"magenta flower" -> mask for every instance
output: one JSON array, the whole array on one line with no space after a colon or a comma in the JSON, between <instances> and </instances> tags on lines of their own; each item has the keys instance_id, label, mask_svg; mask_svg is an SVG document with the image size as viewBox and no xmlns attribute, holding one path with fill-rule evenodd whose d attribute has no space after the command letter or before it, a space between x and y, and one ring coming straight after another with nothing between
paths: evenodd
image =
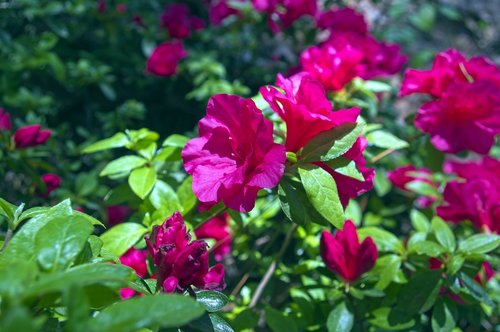
<instances>
[{"instance_id":1,"label":"magenta flower","mask_svg":"<svg viewBox=\"0 0 500 332\"><path fill-rule=\"evenodd\" d=\"M126 218L130 215L132 211L128 206L124 205L113 205L106 208L107 214L108 225L113 226L121 223L125 221Z\"/></svg>"},{"instance_id":2,"label":"magenta flower","mask_svg":"<svg viewBox=\"0 0 500 332\"><path fill-rule=\"evenodd\" d=\"M315 163L330 173L336 182L339 198L344 208L346 207L350 199L354 198L372 189L375 172L374 170L366 167L366 160L364 159L363 152L368 144L366 139L360 136L354 144L342 157L354 161L357 169L363 176L363 181L347 176L336 171L324 163L321 162Z\"/></svg>"},{"instance_id":3,"label":"magenta flower","mask_svg":"<svg viewBox=\"0 0 500 332\"><path fill-rule=\"evenodd\" d=\"M4 109L0 107L0 130L3 130L10 131L11 129L10 115L8 112L4 111Z\"/></svg>"},{"instance_id":4,"label":"magenta flower","mask_svg":"<svg viewBox=\"0 0 500 332\"><path fill-rule=\"evenodd\" d=\"M432 68L429 70L423 70L407 69L401 88L400 95L404 96L416 93L424 93L439 98L453 82L468 82L482 80L489 81L500 88L500 71L498 67L485 57L474 57L468 60L458 51L454 49L450 49L436 55Z\"/></svg>"},{"instance_id":5,"label":"magenta flower","mask_svg":"<svg viewBox=\"0 0 500 332\"><path fill-rule=\"evenodd\" d=\"M470 220L476 228L489 232L500 233L500 161L489 157L485 157L481 161L477 162L458 163L450 162L445 165L445 171L456 173L461 179L453 180L447 183L443 193L444 203L437 208L437 214L445 220L456 223L461 222L466 220Z\"/></svg>"},{"instance_id":6,"label":"magenta flower","mask_svg":"<svg viewBox=\"0 0 500 332\"><path fill-rule=\"evenodd\" d=\"M378 257L378 251L376 246L371 237L364 238L363 242L359 243L356 227L349 219L344 224L343 231L339 230L333 235L326 231L322 232L320 247L321 256L328 269L341 276L344 281L349 282L355 282L362 274L367 272L372 269Z\"/></svg>"},{"instance_id":7,"label":"magenta flower","mask_svg":"<svg viewBox=\"0 0 500 332\"><path fill-rule=\"evenodd\" d=\"M193 191L201 202L213 204L223 201L228 208L243 212L249 212L254 206L258 190L265 188L272 188L277 185L283 174L286 155L284 146L274 143L273 138L273 125L269 120L265 119L252 100L230 95L219 94L209 100L205 117L201 119L198 126L200 137L191 139L183 149L182 154L186 171L193 176Z\"/></svg>"},{"instance_id":8,"label":"magenta flower","mask_svg":"<svg viewBox=\"0 0 500 332\"><path fill-rule=\"evenodd\" d=\"M203 241L199 240L190 242L190 236L186 229L183 219L179 212L175 212L171 217L167 218L161 226L154 226L151 235L145 238L149 253L153 258L153 262L157 269L157 276L158 286L163 288L164 291L170 293L176 291L182 292L188 287L193 285L200 289L219 290L225 288L224 275L224 269L222 265L218 264L209 269L208 264L208 259L207 244Z\"/></svg>"},{"instance_id":9,"label":"magenta flower","mask_svg":"<svg viewBox=\"0 0 500 332\"><path fill-rule=\"evenodd\" d=\"M179 61L187 56L188 54L184 49L181 42L174 41L172 42L167 42L159 45L155 48L150 56L147 61L146 71L149 73L160 76L170 76L176 74L177 70L177 65Z\"/></svg>"},{"instance_id":10,"label":"magenta flower","mask_svg":"<svg viewBox=\"0 0 500 332\"><path fill-rule=\"evenodd\" d=\"M220 261L227 255L231 252L231 237L229 225L228 221L230 216L226 213L224 213L219 216L215 217L211 219L207 222L196 229L194 233L198 239L214 239L216 242L213 248L213 253L216 261Z\"/></svg>"},{"instance_id":11,"label":"magenta flower","mask_svg":"<svg viewBox=\"0 0 500 332\"><path fill-rule=\"evenodd\" d=\"M50 193L59 187L61 183L61 180L59 176L55 174L51 173L48 173L41 176L42 181L45 185L45 196L51 195L50 194Z\"/></svg>"},{"instance_id":12,"label":"magenta flower","mask_svg":"<svg viewBox=\"0 0 500 332\"><path fill-rule=\"evenodd\" d=\"M49 139L51 135L51 131L42 129L41 125L36 124L34 125L30 125L20 128L14 133L13 138L16 148L26 148L31 147L45 143Z\"/></svg>"},{"instance_id":13,"label":"magenta flower","mask_svg":"<svg viewBox=\"0 0 500 332\"><path fill-rule=\"evenodd\" d=\"M252 3L255 10L260 12L264 12L268 14L268 25L274 33L278 33L280 30L285 29L292 25L297 20L303 16L315 16L317 12L317 0L252 0Z\"/></svg>"},{"instance_id":14,"label":"magenta flower","mask_svg":"<svg viewBox=\"0 0 500 332\"><path fill-rule=\"evenodd\" d=\"M148 252L145 250L139 250L132 247L124 254L119 258L121 264L125 265L132 268L140 278L144 278L147 274L147 260ZM125 288L120 290L120 295L122 299L126 299L131 297L136 294L135 290L129 288Z\"/></svg>"},{"instance_id":15,"label":"magenta flower","mask_svg":"<svg viewBox=\"0 0 500 332\"><path fill-rule=\"evenodd\" d=\"M424 167L418 168L412 165L406 165L408 166L399 167L387 173L388 178L392 183L396 187L404 191L411 192L413 191L405 186L412 182L422 182L427 184L435 188L439 187L432 179L432 172L428 169ZM438 198L434 196L421 196L416 201L419 206L423 208L426 208L432 205L432 203Z\"/></svg>"},{"instance_id":16,"label":"magenta flower","mask_svg":"<svg viewBox=\"0 0 500 332\"><path fill-rule=\"evenodd\" d=\"M368 26L363 15L357 12L354 9L347 7L339 9L333 9L323 12L322 12L317 15L316 24L318 28L332 31L333 32L351 32L359 34L364 35L368 33Z\"/></svg>"},{"instance_id":17,"label":"magenta flower","mask_svg":"<svg viewBox=\"0 0 500 332\"><path fill-rule=\"evenodd\" d=\"M199 30L204 28L204 22L199 18L195 16L191 16L189 12L189 8L187 5L180 3L173 3L166 6L160 18L162 27L164 27L168 31L170 38L177 38L181 39L186 38L190 36L192 30Z\"/></svg>"},{"instance_id":18,"label":"magenta flower","mask_svg":"<svg viewBox=\"0 0 500 332\"><path fill-rule=\"evenodd\" d=\"M237 9L230 7L227 0L219 0L214 4L210 6L209 12L209 16L211 24L215 26L219 26L225 19L231 16L237 15L240 13Z\"/></svg>"},{"instance_id":19,"label":"magenta flower","mask_svg":"<svg viewBox=\"0 0 500 332\"><path fill-rule=\"evenodd\" d=\"M284 94L275 88L270 86L262 87L260 91L265 100L269 103L273 111L277 113L283 120L286 124L287 129L286 140L286 147L287 151L296 152L302 148L311 139L320 133L331 129L343 123L350 122L355 123L360 111L359 107L332 112L332 103L327 99L325 91L320 82L307 75L300 74L288 79L284 78L281 74L278 74L276 84L279 88L283 89Z\"/></svg>"},{"instance_id":20,"label":"magenta flower","mask_svg":"<svg viewBox=\"0 0 500 332\"><path fill-rule=\"evenodd\" d=\"M472 83L458 82L450 84L442 94L440 99L428 102L421 106L415 119L415 125L419 130L430 134L432 143L438 150L448 153L455 153L465 150L470 150L482 154L487 154L495 142L495 136L500 133L500 89L490 82L486 81L476 81Z\"/></svg>"}]
</instances>

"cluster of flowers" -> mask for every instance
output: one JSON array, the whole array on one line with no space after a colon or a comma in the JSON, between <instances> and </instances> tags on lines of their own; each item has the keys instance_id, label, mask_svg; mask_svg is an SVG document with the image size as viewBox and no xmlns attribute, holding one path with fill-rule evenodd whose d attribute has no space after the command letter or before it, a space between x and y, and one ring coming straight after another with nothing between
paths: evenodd
<instances>
[{"instance_id":1,"label":"cluster of flowers","mask_svg":"<svg viewBox=\"0 0 500 332\"><path fill-rule=\"evenodd\" d=\"M15 149L24 149L44 144L51 136L51 131L47 129L42 129L42 126L38 124L28 125L16 130L12 136L11 141L12 147ZM60 185L61 181L60 177L52 173L46 173L41 176L41 180L45 185L45 191L39 195L43 196L47 196ZM10 119L10 114L0 107L0 131L10 132L12 127Z\"/></svg>"}]
</instances>

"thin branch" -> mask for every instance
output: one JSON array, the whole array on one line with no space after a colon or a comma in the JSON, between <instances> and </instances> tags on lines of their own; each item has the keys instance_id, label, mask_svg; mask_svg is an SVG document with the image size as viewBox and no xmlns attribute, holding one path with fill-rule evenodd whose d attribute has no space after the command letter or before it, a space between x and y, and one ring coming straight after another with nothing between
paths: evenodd
<instances>
[{"instance_id":1,"label":"thin branch","mask_svg":"<svg viewBox=\"0 0 500 332\"><path fill-rule=\"evenodd\" d=\"M383 151L375 156L371 159L371 163L375 163L377 162L388 155L397 150L394 149L387 149Z\"/></svg>"}]
</instances>

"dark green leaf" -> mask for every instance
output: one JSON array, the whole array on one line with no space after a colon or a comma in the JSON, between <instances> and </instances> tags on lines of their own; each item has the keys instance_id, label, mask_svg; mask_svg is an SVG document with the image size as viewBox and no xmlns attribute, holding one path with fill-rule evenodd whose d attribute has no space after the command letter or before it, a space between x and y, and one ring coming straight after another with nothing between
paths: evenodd
<instances>
[{"instance_id":1,"label":"dark green leaf","mask_svg":"<svg viewBox=\"0 0 500 332\"><path fill-rule=\"evenodd\" d=\"M196 300L204 305L205 309L209 312L216 312L221 310L229 301L229 300L223 293L215 291L201 291L196 293Z\"/></svg>"},{"instance_id":2,"label":"dark green leaf","mask_svg":"<svg viewBox=\"0 0 500 332\"><path fill-rule=\"evenodd\" d=\"M455 320L451 311L448 304L443 300L438 300L436 304L433 309L432 318L431 323L433 332L451 332L455 328L456 324Z\"/></svg>"},{"instance_id":3,"label":"dark green leaf","mask_svg":"<svg viewBox=\"0 0 500 332\"><path fill-rule=\"evenodd\" d=\"M462 281L464 286L468 289L471 295L481 303L485 303L486 304L493 307L495 305L486 292L481 286L470 277L462 271L459 275L460 280Z\"/></svg>"},{"instance_id":4,"label":"dark green leaf","mask_svg":"<svg viewBox=\"0 0 500 332\"><path fill-rule=\"evenodd\" d=\"M270 307L265 307L265 320L267 324L273 332L281 332L285 331L290 332L299 331L293 320L279 311Z\"/></svg>"}]
</instances>

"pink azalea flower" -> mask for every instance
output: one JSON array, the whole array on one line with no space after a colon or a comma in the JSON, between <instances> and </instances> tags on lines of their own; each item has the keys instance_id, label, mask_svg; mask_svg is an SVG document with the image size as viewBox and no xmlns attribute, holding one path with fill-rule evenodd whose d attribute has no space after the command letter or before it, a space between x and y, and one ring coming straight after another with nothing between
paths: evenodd
<instances>
[{"instance_id":1,"label":"pink azalea flower","mask_svg":"<svg viewBox=\"0 0 500 332\"><path fill-rule=\"evenodd\" d=\"M212 204L223 201L228 208L243 212L249 212L254 206L258 190L265 188L272 188L277 185L283 174L286 155L284 146L274 143L273 138L273 125L269 120L265 119L252 100L230 95L219 94L209 100L205 117L199 121L199 137L190 140L184 148L182 154L186 171L193 176L193 191L201 202Z\"/></svg>"},{"instance_id":2,"label":"pink azalea flower","mask_svg":"<svg viewBox=\"0 0 500 332\"><path fill-rule=\"evenodd\" d=\"M320 247L321 256L328 269L342 277L347 282L354 282L363 274L372 269L378 257L378 251L376 246L371 237L367 237L360 243L358 237L356 227L349 219L344 224L343 231L339 230L333 235L326 231L322 232Z\"/></svg>"},{"instance_id":3,"label":"pink azalea flower","mask_svg":"<svg viewBox=\"0 0 500 332\"><path fill-rule=\"evenodd\" d=\"M177 70L177 65L179 61L187 56L188 54L184 49L181 42L174 41L172 42L166 42L157 46L152 53L147 61L146 71L152 74L160 76L170 76L176 74Z\"/></svg>"},{"instance_id":4,"label":"pink azalea flower","mask_svg":"<svg viewBox=\"0 0 500 332\"><path fill-rule=\"evenodd\" d=\"M318 28L332 31L333 32L353 32L362 35L368 34L368 26L363 15L357 12L354 9L347 7L339 9L337 8L322 12L317 15L316 24Z\"/></svg>"},{"instance_id":5,"label":"pink azalea flower","mask_svg":"<svg viewBox=\"0 0 500 332\"><path fill-rule=\"evenodd\" d=\"M40 145L44 143L49 139L51 135L51 131L42 129L41 125L36 124L34 125L30 125L20 128L14 133L13 138L16 148L26 148L35 146Z\"/></svg>"},{"instance_id":6,"label":"pink azalea flower","mask_svg":"<svg viewBox=\"0 0 500 332\"><path fill-rule=\"evenodd\" d=\"M45 186L45 192L44 196L48 196L53 191L59 187L61 183L61 178L57 175L52 173L48 173L41 176L41 180L44 182Z\"/></svg>"},{"instance_id":7,"label":"pink azalea flower","mask_svg":"<svg viewBox=\"0 0 500 332\"><path fill-rule=\"evenodd\" d=\"M209 269L208 264L208 259L207 244L203 241L199 240L190 242L190 236L186 229L183 219L179 212L175 212L171 217L167 218L163 224L159 226L154 226L151 235L146 237L146 242L149 253L152 257L158 273L157 278L158 284L166 292L183 291L192 284L200 289L221 290L225 287L224 276L224 265L218 264Z\"/></svg>"},{"instance_id":8,"label":"pink azalea flower","mask_svg":"<svg viewBox=\"0 0 500 332\"><path fill-rule=\"evenodd\" d=\"M431 186L437 188L437 184L433 181L431 177L432 173L429 169L423 167L421 168L417 168L412 165L406 165L408 166L399 167L389 172L388 172L387 176L394 186L404 191L411 192L412 190L406 187L407 184L413 182L421 182L426 183ZM417 199L417 204L421 207L426 208L432 205L432 203L438 198L433 196L422 196Z\"/></svg>"},{"instance_id":9,"label":"pink azalea flower","mask_svg":"<svg viewBox=\"0 0 500 332\"><path fill-rule=\"evenodd\" d=\"M284 94L275 88L270 86L262 87L260 91L264 98L270 105L273 110L283 119L287 126L286 145L287 151L296 152L300 149L319 133L329 130L345 122L355 122L360 112L360 108L353 108L332 112L332 104L327 98L323 87L320 82L307 75L300 74L288 79L284 78L281 74L278 74L276 84L279 88L283 89Z\"/></svg>"},{"instance_id":10,"label":"pink azalea flower","mask_svg":"<svg viewBox=\"0 0 500 332\"><path fill-rule=\"evenodd\" d=\"M128 206L124 205L113 205L106 208L107 214L108 225L113 226L121 223L125 221L126 218L130 215L132 211Z\"/></svg>"},{"instance_id":11,"label":"pink azalea flower","mask_svg":"<svg viewBox=\"0 0 500 332\"><path fill-rule=\"evenodd\" d=\"M268 14L268 25L274 33L278 33L280 30L285 29L292 25L297 20L303 16L315 16L317 12L317 0L251 0L255 10L260 12L264 12Z\"/></svg>"},{"instance_id":12,"label":"pink azalea flower","mask_svg":"<svg viewBox=\"0 0 500 332\"><path fill-rule=\"evenodd\" d=\"M144 278L147 274L147 260L148 252L145 250L139 250L132 247L124 254L119 258L121 263L122 264L132 268L140 278ZM128 288L124 288L120 290L120 295L122 299L126 299L131 297L135 295L136 291L132 289Z\"/></svg>"},{"instance_id":13,"label":"pink azalea flower","mask_svg":"<svg viewBox=\"0 0 500 332\"><path fill-rule=\"evenodd\" d=\"M181 39L189 37L191 33L191 30L199 30L204 28L204 22L199 18L195 16L191 16L189 12L189 8L187 5L180 3L174 3L165 7L160 19L163 27L168 30L169 36L172 38L179 38Z\"/></svg>"},{"instance_id":14,"label":"pink azalea flower","mask_svg":"<svg viewBox=\"0 0 500 332\"><path fill-rule=\"evenodd\" d=\"M480 80L472 83L462 82L451 83L442 94L440 99L428 102L420 107L415 120L415 125L419 130L430 134L432 143L438 150L448 153L454 153L466 150L470 150L482 154L487 154L495 142L495 135L500 134L500 90L491 82Z\"/></svg>"},{"instance_id":15,"label":"pink azalea flower","mask_svg":"<svg viewBox=\"0 0 500 332\"><path fill-rule=\"evenodd\" d=\"M437 208L437 214L445 220L456 223L469 220L473 223L476 228L489 232L500 233L500 161L489 157L485 157L479 162L456 163L452 162L445 165L445 171L449 171L456 172L461 179L453 180L447 183L443 193L444 203Z\"/></svg>"},{"instance_id":16,"label":"pink azalea flower","mask_svg":"<svg viewBox=\"0 0 500 332\"><path fill-rule=\"evenodd\" d=\"M485 57L474 57L468 60L458 51L454 49L450 49L436 55L432 68L429 70L423 70L407 69L401 88L400 95L404 96L416 93L425 93L437 98L443 94L452 83L457 82L466 82L482 80L489 81L500 88L500 71L498 67Z\"/></svg>"},{"instance_id":17,"label":"pink azalea flower","mask_svg":"<svg viewBox=\"0 0 500 332\"><path fill-rule=\"evenodd\" d=\"M320 162L316 164L318 165L330 173L336 182L339 198L344 208L346 207L350 199L354 198L372 189L375 172L374 170L366 167L366 161L363 156L363 152L368 144L366 139L363 137L359 137L352 147L341 157L354 161L357 169L363 176L363 181L344 175L334 170L324 163Z\"/></svg>"},{"instance_id":18,"label":"pink azalea flower","mask_svg":"<svg viewBox=\"0 0 500 332\"><path fill-rule=\"evenodd\" d=\"M230 216L226 213L225 213L211 219L207 222L199 227L195 230L195 234L198 239L214 239L216 242L215 246L213 250L214 256L216 261L220 261L227 255L231 252L231 237L229 225L228 221Z\"/></svg>"},{"instance_id":19,"label":"pink azalea flower","mask_svg":"<svg viewBox=\"0 0 500 332\"><path fill-rule=\"evenodd\" d=\"M237 9L230 7L227 0L219 0L209 8L209 16L211 24L215 26L219 26L225 19L231 16L237 15L240 13Z\"/></svg>"},{"instance_id":20,"label":"pink azalea flower","mask_svg":"<svg viewBox=\"0 0 500 332\"><path fill-rule=\"evenodd\" d=\"M4 109L0 107L0 130L3 130L10 131L11 129L10 115L8 112L4 111Z\"/></svg>"}]
</instances>

